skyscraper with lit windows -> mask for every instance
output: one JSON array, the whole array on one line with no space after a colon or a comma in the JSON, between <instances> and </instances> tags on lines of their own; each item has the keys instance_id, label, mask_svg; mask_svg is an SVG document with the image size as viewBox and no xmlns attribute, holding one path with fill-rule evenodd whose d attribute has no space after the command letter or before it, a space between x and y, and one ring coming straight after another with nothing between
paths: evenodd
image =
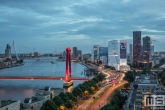
<instances>
[{"instance_id":1,"label":"skyscraper with lit windows","mask_svg":"<svg viewBox=\"0 0 165 110\"><path fill-rule=\"evenodd\" d=\"M138 60L140 59L141 47L141 31L133 31L133 65L137 65Z\"/></svg>"}]
</instances>

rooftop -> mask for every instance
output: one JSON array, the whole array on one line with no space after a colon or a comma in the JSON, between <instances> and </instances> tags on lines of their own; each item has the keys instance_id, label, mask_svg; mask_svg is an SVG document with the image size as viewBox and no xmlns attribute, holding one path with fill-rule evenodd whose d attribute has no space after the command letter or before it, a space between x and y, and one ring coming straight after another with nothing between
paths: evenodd
<instances>
[{"instance_id":1,"label":"rooftop","mask_svg":"<svg viewBox=\"0 0 165 110\"><path fill-rule=\"evenodd\" d=\"M34 96L31 98L26 98L24 101L24 103L34 103L40 101L42 101L38 99L38 98Z\"/></svg>"},{"instance_id":2,"label":"rooftop","mask_svg":"<svg viewBox=\"0 0 165 110\"><path fill-rule=\"evenodd\" d=\"M150 75L146 75L136 76L135 78L135 82L133 83L138 84L157 84L157 80L155 75L149 74Z\"/></svg>"},{"instance_id":3,"label":"rooftop","mask_svg":"<svg viewBox=\"0 0 165 110\"><path fill-rule=\"evenodd\" d=\"M1 104L0 108L4 107L13 103L17 102L18 101L8 100L1 100Z\"/></svg>"}]
</instances>

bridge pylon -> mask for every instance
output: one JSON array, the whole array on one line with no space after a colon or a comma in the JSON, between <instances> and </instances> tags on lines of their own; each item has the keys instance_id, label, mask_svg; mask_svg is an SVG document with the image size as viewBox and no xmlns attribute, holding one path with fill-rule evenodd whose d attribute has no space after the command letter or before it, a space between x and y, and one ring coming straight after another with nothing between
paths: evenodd
<instances>
[{"instance_id":1,"label":"bridge pylon","mask_svg":"<svg viewBox=\"0 0 165 110\"><path fill-rule=\"evenodd\" d=\"M68 48L66 48L66 65L65 78L65 82L68 82L68 72L69 74L70 79L72 76L71 63L71 57L70 52L71 54L71 50L68 46Z\"/></svg>"}]
</instances>

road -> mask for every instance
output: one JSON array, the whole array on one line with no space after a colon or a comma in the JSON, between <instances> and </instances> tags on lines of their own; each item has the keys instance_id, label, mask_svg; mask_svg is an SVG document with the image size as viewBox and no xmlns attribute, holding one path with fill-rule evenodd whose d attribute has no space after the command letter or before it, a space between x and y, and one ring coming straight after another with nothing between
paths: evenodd
<instances>
[{"instance_id":1,"label":"road","mask_svg":"<svg viewBox=\"0 0 165 110\"><path fill-rule=\"evenodd\" d=\"M123 82L117 84L107 90L105 94L101 97L100 98L89 110L98 110L102 107L108 103L106 101L107 99L110 95L110 93L111 95L114 90L122 85L125 85L123 84L127 83L127 81L123 81Z\"/></svg>"},{"instance_id":2,"label":"road","mask_svg":"<svg viewBox=\"0 0 165 110\"><path fill-rule=\"evenodd\" d=\"M100 93L104 92L104 90L108 87L113 85L114 84L111 84L107 85L103 87L98 91L91 97L82 104L78 106L77 110L87 110L92 102L94 101L93 97L96 97L100 95L98 94L102 94Z\"/></svg>"},{"instance_id":3,"label":"road","mask_svg":"<svg viewBox=\"0 0 165 110\"><path fill-rule=\"evenodd\" d=\"M106 92L104 90L108 87L112 88L110 92L109 90L102 96L104 96L103 99L105 99L112 93L113 89L115 89L123 84L123 81L122 83L118 83L122 81L123 75L119 74L119 77L115 78L117 79L113 81L115 82L107 82L103 84L102 83L102 88L98 91L91 97L82 104L78 106L77 110L85 110L89 109L89 107L94 100L93 97L95 97L99 96L99 94L103 93L101 92ZM109 75L106 76L108 76L107 79L112 77L112 72L109 72ZM99 68L99 71L104 72L102 73L107 74L107 73L102 71L105 71L101 68ZM102 99L99 99L99 100L103 102ZM113 85L114 85L114 87L109 87ZM99 104L98 104L96 108L97 108ZM114 79L114 76L113 77Z\"/></svg>"}]
</instances>

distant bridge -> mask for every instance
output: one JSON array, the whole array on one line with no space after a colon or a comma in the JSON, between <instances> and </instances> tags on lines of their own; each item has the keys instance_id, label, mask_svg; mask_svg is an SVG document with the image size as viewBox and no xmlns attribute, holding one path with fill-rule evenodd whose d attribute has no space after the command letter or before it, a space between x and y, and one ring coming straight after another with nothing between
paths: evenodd
<instances>
[{"instance_id":1,"label":"distant bridge","mask_svg":"<svg viewBox=\"0 0 165 110\"><path fill-rule=\"evenodd\" d=\"M0 76L0 80L65 80L65 77L61 77L47 76ZM74 80L78 80L87 81L91 79L89 78L82 78L78 77L80 78L76 77L72 77L67 79Z\"/></svg>"}]
</instances>

